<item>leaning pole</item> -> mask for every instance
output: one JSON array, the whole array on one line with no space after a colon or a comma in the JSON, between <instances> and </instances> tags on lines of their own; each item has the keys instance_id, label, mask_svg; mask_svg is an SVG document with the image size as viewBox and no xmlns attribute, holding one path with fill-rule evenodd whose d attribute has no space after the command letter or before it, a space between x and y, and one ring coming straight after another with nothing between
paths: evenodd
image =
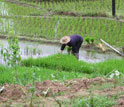
<instances>
[{"instance_id":1,"label":"leaning pole","mask_svg":"<svg viewBox=\"0 0 124 107\"><path fill-rule=\"evenodd\" d=\"M110 48L112 49L117 53L122 56L124 56L124 54L123 54L119 51L110 45L106 42L104 40L100 39L101 43L102 42Z\"/></svg>"}]
</instances>

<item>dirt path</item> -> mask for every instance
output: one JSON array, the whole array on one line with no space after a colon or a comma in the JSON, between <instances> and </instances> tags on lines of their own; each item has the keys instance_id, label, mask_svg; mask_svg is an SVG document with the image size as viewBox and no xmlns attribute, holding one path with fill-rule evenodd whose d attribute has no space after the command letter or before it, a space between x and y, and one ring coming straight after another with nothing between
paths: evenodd
<instances>
[{"instance_id":1,"label":"dirt path","mask_svg":"<svg viewBox=\"0 0 124 107\"><path fill-rule=\"evenodd\" d=\"M124 107L124 86L119 86L113 87L114 82L115 81L111 79L99 78L100 77L96 78L90 79L85 78L79 79L69 80L62 83L55 81L53 82L49 80L47 80L43 82L37 82L36 81L35 86L33 89L31 84L25 86L8 84L4 84L5 89L0 94L0 103L1 105L5 105L10 104L14 106L14 105L18 104L25 105L25 107L29 107L27 106L31 103L32 93L34 94L35 100L33 100L34 107L38 105L36 104L42 105L42 104L46 107L53 107L50 105L55 105L54 106L59 104L59 102L64 102L61 104L65 104L63 103L69 101L71 102L71 99L78 97L79 98L83 96L87 97L90 96L91 92L91 91L88 90L92 90L92 94L95 96L100 95L98 96L103 96L107 95L110 97L114 96L114 95L118 94L121 96L115 101L119 104L115 106L112 107ZM109 87L103 88L103 84L104 85L108 83ZM122 94L119 94L120 93Z\"/></svg>"}]
</instances>

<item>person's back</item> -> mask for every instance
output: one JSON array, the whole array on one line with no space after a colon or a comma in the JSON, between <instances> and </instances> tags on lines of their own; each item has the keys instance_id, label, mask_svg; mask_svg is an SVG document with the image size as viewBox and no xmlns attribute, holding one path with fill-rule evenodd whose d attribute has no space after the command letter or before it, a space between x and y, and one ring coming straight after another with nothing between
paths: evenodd
<instances>
[{"instance_id":1,"label":"person's back","mask_svg":"<svg viewBox=\"0 0 124 107\"><path fill-rule=\"evenodd\" d=\"M80 42L81 41L83 41L83 38L81 36L77 35L72 35L71 37L70 35L71 41L69 41L73 44L76 44Z\"/></svg>"},{"instance_id":2,"label":"person's back","mask_svg":"<svg viewBox=\"0 0 124 107\"><path fill-rule=\"evenodd\" d=\"M81 36L77 35L74 35L70 36L64 36L60 41L61 45L62 43L61 50L61 54L67 44L69 47L72 47L72 54L74 54L77 58L78 60L79 56L79 50L82 44L83 40L83 38Z\"/></svg>"}]
</instances>

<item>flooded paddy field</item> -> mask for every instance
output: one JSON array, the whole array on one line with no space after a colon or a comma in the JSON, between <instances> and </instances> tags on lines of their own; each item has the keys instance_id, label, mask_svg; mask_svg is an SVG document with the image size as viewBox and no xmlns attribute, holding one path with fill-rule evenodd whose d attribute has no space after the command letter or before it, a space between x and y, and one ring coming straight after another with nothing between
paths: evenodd
<instances>
[{"instance_id":1,"label":"flooded paddy field","mask_svg":"<svg viewBox=\"0 0 124 107\"><path fill-rule=\"evenodd\" d=\"M21 58L23 59L31 57L35 58L40 57L45 57L59 53L60 53L60 49L61 45L50 44L42 43L35 42L25 41L21 41L23 40L19 41L20 51L21 51L20 55L21 53ZM109 52L103 53L91 52L84 49L81 49L79 53L79 60L85 61L86 62L93 63L100 62L111 59L122 59L122 57L115 53ZM8 41L5 39L1 39L0 42L0 48L7 48L8 44ZM0 54L1 58L0 56L0 63L1 63L5 62L3 60L3 58ZM67 54L67 50L65 48L64 53L65 54Z\"/></svg>"}]
</instances>

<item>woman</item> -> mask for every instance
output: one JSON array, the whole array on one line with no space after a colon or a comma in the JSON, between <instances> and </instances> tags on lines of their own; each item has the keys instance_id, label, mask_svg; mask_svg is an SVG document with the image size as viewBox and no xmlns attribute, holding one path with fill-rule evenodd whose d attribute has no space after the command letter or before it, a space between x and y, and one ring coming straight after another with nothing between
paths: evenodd
<instances>
[{"instance_id":1,"label":"woman","mask_svg":"<svg viewBox=\"0 0 124 107\"><path fill-rule=\"evenodd\" d=\"M62 44L61 49L61 54L66 46L67 45L70 47L72 47L72 54L74 54L78 60L79 58L79 50L83 42L83 38L79 35L74 35L70 36L65 36L61 38L60 43Z\"/></svg>"}]
</instances>

